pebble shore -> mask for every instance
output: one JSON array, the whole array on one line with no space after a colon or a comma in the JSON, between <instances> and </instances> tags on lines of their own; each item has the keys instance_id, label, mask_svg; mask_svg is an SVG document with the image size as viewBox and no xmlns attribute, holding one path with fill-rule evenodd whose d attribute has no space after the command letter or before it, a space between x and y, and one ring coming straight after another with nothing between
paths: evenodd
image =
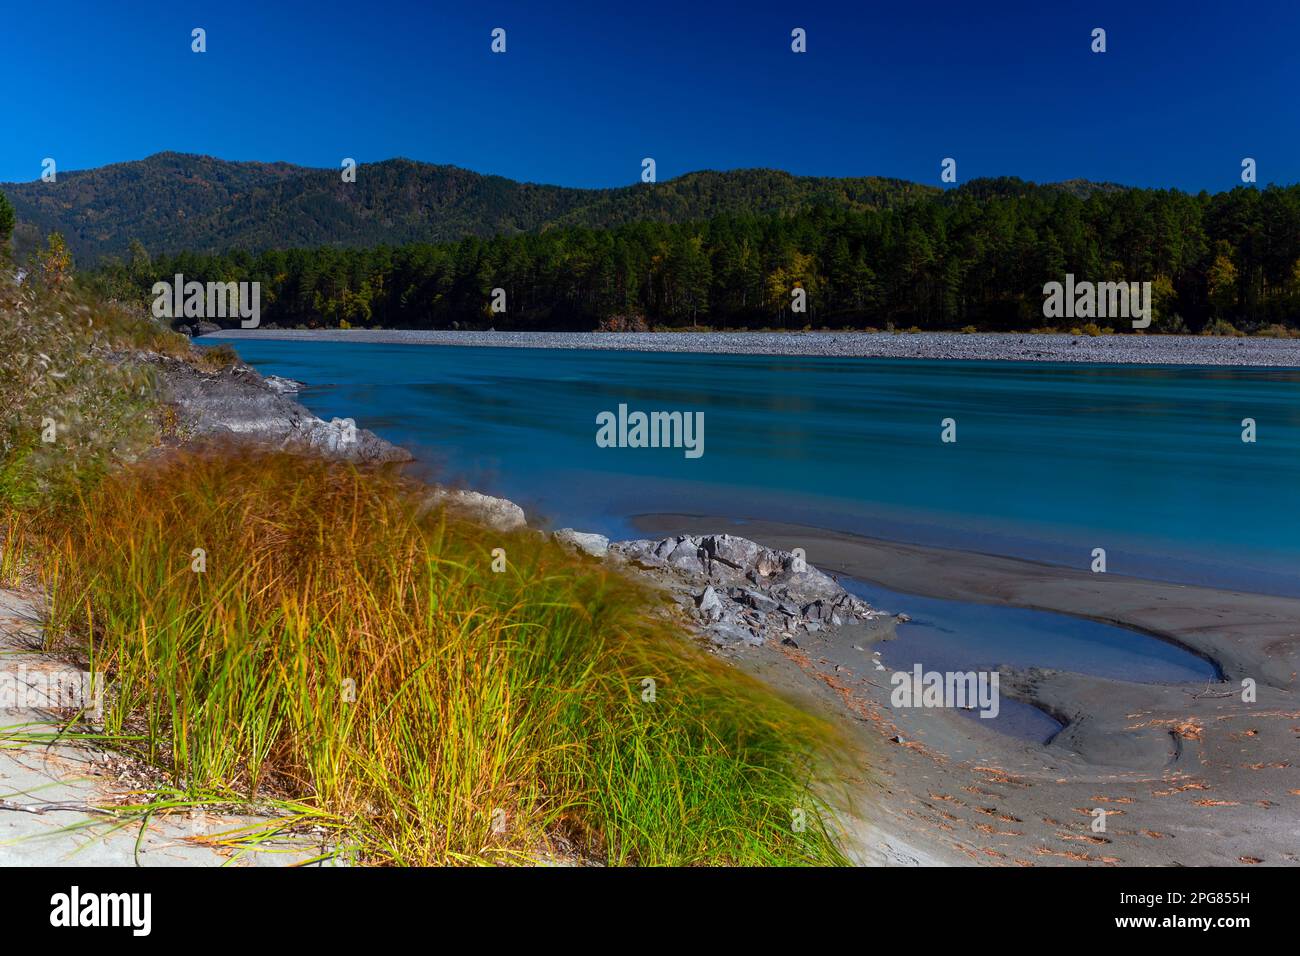
<instances>
[{"instance_id":1,"label":"pebble shore","mask_svg":"<svg viewBox=\"0 0 1300 956\"><path fill-rule=\"evenodd\" d=\"M748 332L728 333L661 332L657 333L614 333L325 329L319 330L231 329L200 337L200 341L220 338L235 340L259 339L484 347L615 350L721 354L990 361L995 360L1160 365L1300 367L1300 339L1121 334L1094 336L1059 334L983 333Z\"/></svg>"}]
</instances>

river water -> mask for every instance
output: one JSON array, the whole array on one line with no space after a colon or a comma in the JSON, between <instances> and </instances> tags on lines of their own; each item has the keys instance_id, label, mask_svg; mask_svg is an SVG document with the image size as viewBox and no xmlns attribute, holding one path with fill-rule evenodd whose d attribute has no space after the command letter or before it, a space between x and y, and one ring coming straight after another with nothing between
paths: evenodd
<instances>
[{"instance_id":1,"label":"river water","mask_svg":"<svg viewBox=\"0 0 1300 956\"><path fill-rule=\"evenodd\" d=\"M511 497L554 525L630 535L629 515L658 511L777 519L911 542L1016 556L1086 568L1102 547L1108 572L1300 596L1300 370L767 357L244 340L233 343L259 369L308 382L300 400L319 415L348 417L413 450L438 477ZM599 447L596 416L626 410L703 412L703 455L690 458L684 448ZM1242 442L1244 418L1256 420L1257 442ZM942 442L943 419L953 420L956 442Z\"/></svg>"},{"instance_id":2,"label":"river water","mask_svg":"<svg viewBox=\"0 0 1300 956\"><path fill-rule=\"evenodd\" d=\"M413 451L427 476L507 496L550 524L631 537L633 515L661 512L779 520L917 543L1014 556L1087 568L1104 548L1108 572L1300 596L1300 370L763 357L239 339L236 350L261 371L305 381L301 402L323 418L346 417ZM881 653L891 669L990 670L1000 665L1052 667L1139 682L1218 680L1213 664L1150 635L1058 614L930 599L845 581L875 606L912 615ZM702 442L688 447L603 447L597 437L603 412L618 420L622 411L703 413ZM1005 696L994 729L1028 740L1047 741L1061 726L1049 715ZM1242 442L1244 418L1255 419L1257 442Z\"/></svg>"}]
</instances>

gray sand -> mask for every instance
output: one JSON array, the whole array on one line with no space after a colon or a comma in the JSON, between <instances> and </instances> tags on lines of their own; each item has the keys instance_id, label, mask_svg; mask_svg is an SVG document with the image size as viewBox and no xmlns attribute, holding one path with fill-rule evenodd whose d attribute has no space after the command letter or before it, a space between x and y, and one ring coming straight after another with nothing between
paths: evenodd
<instances>
[{"instance_id":1,"label":"gray sand","mask_svg":"<svg viewBox=\"0 0 1300 956\"><path fill-rule=\"evenodd\" d=\"M143 824L130 807L143 801L140 791L149 787L133 762L71 733L61 723L73 714L12 706L31 703L20 688L33 687L37 704L48 700L44 674L67 674L78 669L40 649L42 624L35 603L27 596L0 588L0 676L5 677L6 694L0 710L0 866L284 866L307 863L322 851L307 838L272 838L260 851L240 852L219 842L223 835L268 821L205 809L152 815ZM117 808L116 814L97 811L105 808Z\"/></svg>"},{"instance_id":2,"label":"gray sand","mask_svg":"<svg viewBox=\"0 0 1300 956\"><path fill-rule=\"evenodd\" d=\"M1300 367L1300 339L1118 334L1093 337L1058 334L983 333L967 334L930 332L910 334L849 332L629 333L472 332L413 330L306 330L232 329L221 332L220 337L238 340L320 341L486 347L611 350L725 354L914 359L996 360L1136 364ZM199 337L213 341L219 334Z\"/></svg>"},{"instance_id":3,"label":"gray sand","mask_svg":"<svg viewBox=\"0 0 1300 956\"><path fill-rule=\"evenodd\" d=\"M654 515L636 522L648 534L732 531L771 547L804 547L809 563L908 593L1079 615L1135 628L1172 640L1217 661L1228 679L1223 683L1159 685L1133 683L1047 669L1002 670L1002 693L1047 709L1067 726L1045 746L1008 737L946 709L892 708L888 673L874 669L869 649L882 635L866 633L803 638L798 649L766 646L740 664L837 717L861 745L864 765L861 816L864 862L946 861L1012 865L1293 865L1300 862L1300 683L1300 600L1101 575L1006 558L906 545L769 521L738 524L714 517ZM896 858L879 860L882 832L899 848ZM1257 701L1242 701L1241 678L1256 680ZM1093 810L1107 810L1105 833L1092 832Z\"/></svg>"}]
</instances>

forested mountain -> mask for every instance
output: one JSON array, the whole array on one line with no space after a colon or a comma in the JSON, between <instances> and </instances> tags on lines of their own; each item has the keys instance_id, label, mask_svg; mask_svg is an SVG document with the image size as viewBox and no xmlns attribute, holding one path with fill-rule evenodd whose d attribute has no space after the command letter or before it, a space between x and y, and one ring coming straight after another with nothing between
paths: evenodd
<instances>
[{"instance_id":1,"label":"forested mountain","mask_svg":"<svg viewBox=\"0 0 1300 956\"><path fill-rule=\"evenodd\" d=\"M59 172L55 181L0 185L17 210L19 251L31 248L51 232L61 232L79 265L91 266L107 255L125 256L134 238L153 255L181 252L257 251L319 245L358 247L520 234L559 225L610 227L635 221L682 222L729 214L791 214L823 204L858 210L884 208L939 193L934 187L875 177L838 179L795 176L770 169L692 173L670 181L611 189L581 189L523 183L453 167L397 159L359 166L355 183L343 182L339 170L305 168L282 163L229 162L204 156L162 152L146 159L84 171Z\"/></svg>"},{"instance_id":2,"label":"forested mountain","mask_svg":"<svg viewBox=\"0 0 1300 956\"><path fill-rule=\"evenodd\" d=\"M57 182L5 187L16 211L19 257L46 233L62 232L82 271L102 256L96 279L112 295L146 298L153 283L181 272L190 280L259 281L265 324L409 327L587 328L649 325L907 327L1043 328L1043 286L1072 273L1079 282L1152 282L1157 330L1199 330L1228 323L1249 329L1275 324L1295 329L1300 314L1300 186L1235 189L1215 196L1074 181L1040 186L1010 177L972 180L948 191L895 180L798 177L771 170L694 173L666 182L594 191L523 183L449 167L395 160L359 167L356 183L342 183L338 172L165 153L143 161L60 175ZM806 291L807 311L791 312L791 289ZM489 311L491 291L506 292L507 312Z\"/></svg>"},{"instance_id":3,"label":"forested mountain","mask_svg":"<svg viewBox=\"0 0 1300 956\"><path fill-rule=\"evenodd\" d=\"M888 327L1028 329L1059 325L1043 316L1043 286L1073 274L1078 281L1152 283L1156 331L1259 329L1272 324L1294 329L1300 316L1300 186L1237 189L1216 195L1071 184L1036 186L1010 178L974 181L952 191L883 209L853 208L850 202L821 205L789 215L727 215L687 223L633 222L602 230L572 225L523 234L360 249L318 248L152 258L138 245L128 262L106 265L97 277L110 295L147 298L154 282L182 272L187 280L261 282L264 324L443 328L451 326L554 329L702 325L718 327ZM807 312L793 313L791 289L806 290ZM505 291L506 312L490 311L493 288ZM1098 319L1099 325L1128 330L1128 321Z\"/></svg>"}]
</instances>

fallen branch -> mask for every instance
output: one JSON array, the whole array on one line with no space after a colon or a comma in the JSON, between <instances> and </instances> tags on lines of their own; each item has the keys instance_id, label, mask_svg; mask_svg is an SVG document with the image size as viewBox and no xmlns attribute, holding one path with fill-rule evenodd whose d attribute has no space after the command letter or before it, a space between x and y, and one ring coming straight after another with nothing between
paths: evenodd
<instances>
[{"instance_id":1,"label":"fallen branch","mask_svg":"<svg viewBox=\"0 0 1300 956\"><path fill-rule=\"evenodd\" d=\"M0 810L7 810L39 814L63 811L114 816L118 814L116 810L77 803L59 803L23 804L12 801L0 799Z\"/></svg>"}]
</instances>

